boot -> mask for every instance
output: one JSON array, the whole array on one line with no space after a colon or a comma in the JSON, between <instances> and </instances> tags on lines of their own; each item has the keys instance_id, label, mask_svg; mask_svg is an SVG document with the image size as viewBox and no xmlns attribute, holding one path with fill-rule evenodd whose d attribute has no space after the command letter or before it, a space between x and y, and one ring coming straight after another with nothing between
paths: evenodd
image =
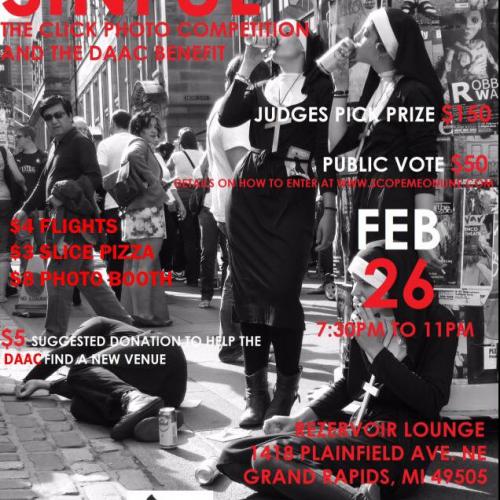
<instances>
[{"instance_id":1,"label":"boot","mask_svg":"<svg viewBox=\"0 0 500 500\"><path fill-rule=\"evenodd\" d=\"M0 303L3 303L7 301L6 294L6 289L8 284L10 269L10 262L8 261L0 260Z\"/></svg>"},{"instance_id":2,"label":"boot","mask_svg":"<svg viewBox=\"0 0 500 500\"><path fill-rule=\"evenodd\" d=\"M266 412L265 419L266 420L276 415L285 416L289 416L292 407L295 401L298 397L298 387L302 371L302 367L299 367L299 371L297 374L288 376L284 375L278 371L277 376L277 381L274 390L274 396L271 403Z\"/></svg>"},{"instance_id":3,"label":"boot","mask_svg":"<svg viewBox=\"0 0 500 500\"><path fill-rule=\"evenodd\" d=\"M270 403L270 398L268 389L267 372L267 367L265 367L256 372L251 375L246 375L246 389L245 394L246 404L246 408L241 417L239 425L243 428L247 428L256 427L262 425L264 419L264 415Z\"/></svg>"}]
</instances>

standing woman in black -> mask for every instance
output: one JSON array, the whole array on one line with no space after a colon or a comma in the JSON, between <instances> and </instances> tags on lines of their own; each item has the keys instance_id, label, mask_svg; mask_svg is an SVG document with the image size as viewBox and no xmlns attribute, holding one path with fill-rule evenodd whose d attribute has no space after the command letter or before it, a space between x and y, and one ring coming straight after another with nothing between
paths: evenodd
<instances>
[{"instance_id":1,"label":"standing woman in black","mask_svg":"<svg viewBox=\"0 0 500 500\"><path fill-rule=\"evenodd\" d=\"M408 231L395 234L395 239L408 243L408 249L414 248L414 230L413 217L415 208L433 210L434 198L434 187L425 185L436 179L436 170L414 173L407 166L402 173L397 167L396 158L436 158L438 129L443 101L441 85L427 53L419 27L414 18L398 9L382 8L371 13L353 40L347 39L340 48L339 55L345 59L332 73L338 96L334 98L331 113L329 137L333 157L355 149L360 163L372 158L387 157L387 172L367 172L358 174L358 179L367 179L368 187L356 187L354 193L349 250L349 261L359 250L358 237L358 209L378 209L378 221L374 217L369 220L370 224L378 223L380 231L368 233L368 242L385 239L385 214L388 209L408 209ZM370 64L370 70L359 105L366 108L364 121L347 123L345 112L349 82L349 57L351 61ZM433 119L424 122L398 117L400 111L408 112L422 106L433 111ZM375 178L403 180L422 183L426 186L388 188L383 185L371 186ZM444 264L432 249L418 252L432 267L440 269ZM387 108L395 108L399 113L389 117ZM345 96L340 96L342 89Z\"/></svg>"},{"instance_id":2,"label":"standing woman in black","mask_svg":"<svg viewBox=\"0 0 500 500\"><path fill-rule=\"evenodd\" d=\"M220 116L220 125L232 128L250 120L250 141L252 149L237 168L234 175L237 185L232 191L227 211L228 238L231 252L231 266L234 271L235 310L243 336L260 340L260 345L243 346L246 380L246 409L240 420L240 427L260 426L264 419L277 414L288 415L297 395L301 369L299 364L304 327L304 315L300 300L301 287L313 241L315 188L286 188L287 180L298 179L309 181L316 176L321 179L328 176L323 167L323 158L328 156L328 120L306 120L275 124L277 109L284 108L289 112L298 106L303 114L320 109L329 114L332 97L332 83L326 75L318 76L314 62L324 49L318 36L301 34L298 29L279 39L271 59L281 68L278 76L254 86L250 84L249 76L263 57L259 48L247 47L241 67L225 98ZM323 190L325 213L320 222L317 235L317 250L325 249L332 243L334 231L335 186ZM277 382L272 403L268 392L267 373L268 355L271 342L274 348L277 368ZM250 180L262 180L266 186L252 189L237 184ZM285 185L281 188L272 188L268 179L281 179ZM296 26L297 21L287 20L281 22Z\"/></svg>"}]
</instances>

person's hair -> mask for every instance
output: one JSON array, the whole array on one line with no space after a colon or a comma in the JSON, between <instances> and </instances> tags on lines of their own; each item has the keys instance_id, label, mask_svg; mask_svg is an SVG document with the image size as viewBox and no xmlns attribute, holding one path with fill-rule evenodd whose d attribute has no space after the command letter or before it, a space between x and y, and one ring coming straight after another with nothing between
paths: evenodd
<instances>
[{"instance_id":1,"label":"person's hair","mask_svg":"<svg viewBox=\"0 0 500 500\"><path fill-rule=\"evenodd\" d=\"M182 148L187 149L198 149L198 146L196 136L193 130L189 127L185 127L180 129L178 133L179 143Z\"/></svg>"},{"instance_id":2,"label":"person's hair","mask_svg":"<svg viewBox=\"0 0 500 500\"><path fill-rule=\"evenodd\" d=\"M70 101L64 97L60 95L54 95L46 98L41 101L40 106L40 114L43 119L45 111L50 108L59 104L61 104L63 108L67 115L72 115L73 113L72 106Z\"/></svg>"},{"instance_id":3,"label":"person's hair","mask_svg":"<svg viewBox=\"0 0 500 500\"><path fill-rule=\"evenodd\" d=\"M36 135L36 133L33 127L25 125L18 128L18 133L20 133L24 137L28 137L33 141L35 141Z\"/></svg>"},{"instance_id":4,"label":"person's hair","mask_svg":"<svg viewBox=\"0 0 500 500\"><path fill-rule=\"evenodd\" d=\"M161 154L165 161L169 159L175 148L175 147L172 143L168 142L162 142L157 146L156 150Z\"/></svg>"},{"instance_id":5,"label":"person's hair","mask_svg":"<svg viewBox=\"0 0 500 500\"><path fill-rule=\"evenodd\" d=\"M139 136L143 130L149 128L153 120L155 122L159 137L161 134L161 128L159 120L155 114L148 110L146 111L141 111L134 114L130 121L129 127L130 133L134 135Z\"/></svg>"},{"instance_id":6,"label":"person's hair","mask_svg":"<svg viewBox=\"0 0 500 500\"><path fill-rule=\"evenodd\" d=\"M111 119L112 123L117 127L123 129L128 129L130 124L131 119L131 115L126 110L120 109L118 110L117 110L112 114Z\"/></svg>"},{"instance_id":7,"label":"person's hair","mask_svg":"<svg viewBox=\"0 0 500 500\"><path fill-rule=\"evenodd\" d=\"M73 119L73 124L75 125L79 124L84 126L82 131L81 129L80 132L85 135L88 139L93 140L93 137L90 129L84 117L80 116L74 116Z\"/></svg>"},{"instance_id":8,"label":"person's hair","mask_svg":"<svg viewBox=\"0 0 500 500\"><path fill-rule=\"evenodd\" d=\"M235 56L228 64L226 69L225 76L229 83L232 84L236 75L240 68L243 60L243 55L239 54L239 55Z\"/></svg>"}]
</instances>

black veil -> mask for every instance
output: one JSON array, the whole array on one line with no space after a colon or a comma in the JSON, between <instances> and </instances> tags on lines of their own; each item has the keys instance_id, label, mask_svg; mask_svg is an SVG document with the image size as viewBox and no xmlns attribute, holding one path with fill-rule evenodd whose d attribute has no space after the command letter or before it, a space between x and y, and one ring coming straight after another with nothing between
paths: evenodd
<instances>
[{"instance_id":1,"label":"black veil","mask_svg":"<svg viewBox=\"0 0 500 500\"><path fill-rule=\"evenodd\" d=\"M430 90L439 117L443 103L443 89L429 57L418 25L414 18L399 9L387 8L387 13L391 27L398 42L398 47L394 63L397 73L404 76L418 81L426 86ZM360 106L366 106L381 80L376 72L371 67L360 100Z\"/></svg>"}]
</instances>

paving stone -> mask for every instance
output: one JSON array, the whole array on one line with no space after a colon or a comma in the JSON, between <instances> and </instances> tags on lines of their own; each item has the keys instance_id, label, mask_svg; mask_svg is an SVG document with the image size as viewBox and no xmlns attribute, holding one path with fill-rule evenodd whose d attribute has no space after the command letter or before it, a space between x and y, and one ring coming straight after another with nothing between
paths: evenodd
<instances>
[{"instance_id":1,"label":"paving stone","mask_svg":"<svg viewBox=\"0 0 500 500\"><path fill-rule=\"evenodd\" d=\"M31 500L36 498L39 496L31 490L18 490L10 489L8 490L0 490L0 500Z\"/></svg>"},{"instance_id":2,"label":"paving stone","mask_svg":"<svg viewBox=\"0 0 500 500\"><path fill-rule=\"evenodd\" d=\"M86 497L90 500L122 500L122 497L117 489L113 484L109 483L100 482L83 486L83 490Z\"/></svg>"},{"instance_id":3,"label":"paving stone","mask_svg":"<svg viewBox=\"0 0 500 500\"><path fill-rule=\"evenodd\" d=\"M33 463L35 465L35 469L39 471L56 471L63 470L65 467L60 456L54 452L41 452L39 453L34 453L30 454L29 458Z\"/></svg>"},{"instance_id":4,"label":"paving stone","mask_svg":"<svg viewBox=\"0 0 500 500\"><path fill-rule=\"evenodd\" d=\"M45 425L46 430L50 432L59 432L68 431L73 429L73 425L70 422L66 421L62 421L60 422L46 422Z\"/></svg>"},{"instance_id":5,"label":"paving stone","mask_svg":"<svg viewBox=\"0 0 500 500\"><path fill-rule=\"evenodd\" d=\"M93 473L104 472L103 468L98 464L94 462L75 462L70 466L73 471L78 474L84 475Z\"/></svg>"},{"instance_id":6,"label":"paving stone","mask_svg":"<svg viewBox=\"0 0 500 500\"><path fill-rule=\"evenodd\" d=\"M88 449L84 448L79 448L77 449L67 449L61 450L63 456L68 463L72 464L76 462L93 462L94 458Z\"/></svg>"},{"instance_id":7,"label":"paving stone","mask_svg":"<svg viewBox=\"0 0 500 500\"><path fill-rule=\"evenodd\" d=\"M127 469L136 469L137 465L130 456L126 456L119 452L110 452L101 454L101 459L109 468L114 470Z\"/></svg>"},{"instance_id":8,"label":"paving stone","mask_svg":"<svg viewBox=\"0 0 500 500\"><path fill-rule=\"evenodd\" d=\"M28 403L20 402L8 402L6 403L5 404L5 408L6 412L10 415L27 415L31 413L33 411Z\"/></svg>"},{"instance_id":9,"label":"paving stone","mask_svg":"<svg viewBox=\"0 0 500 500\"><path fill-rule=\"evenodd\" d=\"M72 431L68 432L55 432L51 434L55 442L57 448L76 448L85 446L85 443L79 433Z\"/></svg>"},{"instance_id":10,"label":"paving stone","mask_svg":"<svg viewBox=\"0 0 500 500\"><path fill-rule=\"evenodd\" d=\"M0 462L11 461L17 461L19 460L19 456L15 453L1 453L0 456Z\"/></svg>"},{"instance_id":11,"label":"paving stone","mask_svg":"<svg viewBox=\"0 0 500 500\"><path fill-rule=\"evenodd\" d=\"M31 402L32 406L38 408L52 408L57 406L57 402L52 399L45 398L43 399L39 398L41 399L32 399Z\"/></svg>"},{"instance_id":12,"label":"paving stone","mask_svg":"<svg viewBox=\"0 0 500 500\"><path fill-rule=\"evenodd\" d=\"M8 441L6 442L0 442L0 453L8 453L15 452L17 451L17 447L8 439Z\"/></svg>"},{"instance_id":13,"label":"paving stone","mask_svg":"<svg viewBox=\"0 0 500 500\"><path fill-rule=\"evenodd\" d=\"M8 430L5 428L0 428L0 436L4 436L8 435Z\"/></svg>"},{"instance_id":14,"label":"paving stone","mask_svg":"<svg viewBox=\"0 0 500 500\"><path fill-rule=\"evenodd\" d=\"M0 490L11 489L23 489L30 488L32 485L31 481L29 481L25 479L0 479Z\"/></svg>"},{"instance_id":15,"label":"paving stone","mask_svg":"<svg viewBox=\"0 0 500 500\"><path fill-rule=\"evenodd\" d=\"M88 439L99 438L109 438L110 433L109 428L78 422L75 427Z\"/></svg>"},{"instance_id":16,"label":"paving stone","mask_svg":"<svg viewBox=\"0 0 500 500\"><path fill-rule=\"evenodd\" d=\"M105 472L95 472L97 473L92 473L84 475L82 474L75 474L72 476L75 481L80 484L100 482L104 481L108 481L112 478Z\"/></svg>"},{"instance_id":17,"label":"paving stone","mask_svg":"<svg viewBox=\"0 0 500 500\"><path fill-rule=\"evenodd\" d=\"M39 427L39 424L35 418L31 416L18 416L14 418L11 418L11 422L10 423L16 427L21 428L30 428Z\"/></svg>"},{"instance_id":18,"label":"paving stone","mask_svg":"<svg viewBox=\"0 0 500 500\"><path fill-rule=\"evenodd\" d=\"M46 439L46 436L42 429L38 428L24 428L22 429L17 429L17 434L18 438L21 442L32 441L42 441Z\"/></svg>"},{"instance_id":19,"label":"paving stone","mask_svg":"<svg viewBox=\"0 0 500 500\"><path fill-rule=\"evenodd\" d=\"M77 494L78 491L69 474L58 472L42 472L36 474L37 479L34 483L33 490L41 496L46 496L52 499L54 495L70 495Z\"/></svg>"},{"instance_id":20,"label":"paving stone","mask_svg":"<svg viewBox=\"0 0 500 500\"><path fill-rule=\"evenodd\" d=\"M19 470L24 468L24 466L22 462L18 461L8 461L4 462L0 462L0 470Z\"/></svg>"},{"instance_id":21,"label":"paving stone","mask_svg":"<svg viewBox=\"0 0 500 500\"><path fill-rule=\"evenodd\" d=\"M46 421L66 421L66 416L65 414L62 410L54 408L56 409L39 409L38 412L42 419Z\"/></svg>"},{"instance_id":22,"label":"paving stone","mask_svg":"<svg viewBox=\"0 0 500 500\"><path fill-rule=\"evenodd\" d=\"M128 490L143 490L152 489L152 485L150 481L144 473L140 470L121 470L116 472L118 481L122 486Z\"/></svg>"},{"instance_id":23,"label":"paving stone","mask_svg":"<svg viewBox=\"0 0 500 500\"><path fill-rule=\"evenodd\" d=\"M0 398L3 401L11 402L12 401L17 401L17 397L14 395L2 395Z\"/></svg>"},{"instance_id":24,"label":"paving stone","mask_svg":"<svg viewBox=\"0 0 500 500\"><path fill-rule=\"evenodd\" d=\"M0 428L6 428L7 424L5 421L0 421Z\"/></svg>"},{"instance_id":25,"label":"paving stone","mask_svg":"<svg viewBox=\"0 0 500 500\"><path fill-rule=\"evenodd\" d=\"M95 449L96 452L100 453L123 450L125 448L121 444L114 440L110 438L105 438L101 439L91 439L90 442L91 446Z\"/></svg>"},{"instance_id":26,"label":"paving stone","mask_svg":"<svg viewBox=\"0 0 500 500\"><path fill-rule=\"evenodd\" d=\"M28 452L37 452L50 451L54 449L53 445L47 441L28 441L22 443L23 448Z\"/></svg>"},{"instance_id":27,"label":"paving stone","mask_svg":"<svg viewBox=\"0 0 500 500\"><path fill-rule=\"evenodd\" d=\"M23 469L24 470L17 470L1 471L0 469L0 480L5 479L26 479L30 477L28 471Z\"/></svg>"}]
</instances>

